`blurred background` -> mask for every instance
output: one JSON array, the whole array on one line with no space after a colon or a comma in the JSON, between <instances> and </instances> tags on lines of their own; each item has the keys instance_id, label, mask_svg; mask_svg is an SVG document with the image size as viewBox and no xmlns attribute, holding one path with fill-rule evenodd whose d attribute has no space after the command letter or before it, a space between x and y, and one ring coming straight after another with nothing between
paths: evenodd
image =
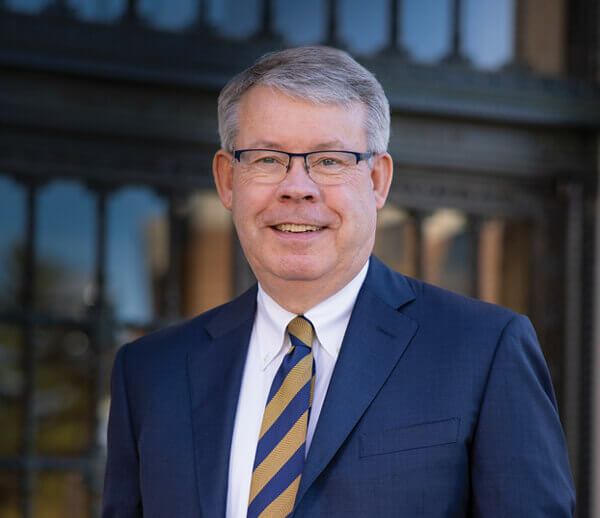
<instances>
[{"instance_id":1,"label":"blurred background","mask_svg":"<svg viewBox=\"0 0 600 518\"><path fill-rule=\"evenodd\" d=\"M553 378L578 491L578 517L600 516L593 498L600 483L600 456L594 431L598 405L593 380L600 374L595 323L599 297L596 245L600 220L596 207L600 141L600 0L85 0L0 0L0 518L98 517L103 483L110 370L118 346L151 330L208 309L243 291L254 281L236 239L228 213L220 206L211 176L211 157L218 147L216 97L226 81L267 51L318 42L346 49L379 77L393 107L390 150L396 165L390 201L379 217L376 252L387 264L408 275L528 314L534 323Z\"/></svg>"}]
</instances>

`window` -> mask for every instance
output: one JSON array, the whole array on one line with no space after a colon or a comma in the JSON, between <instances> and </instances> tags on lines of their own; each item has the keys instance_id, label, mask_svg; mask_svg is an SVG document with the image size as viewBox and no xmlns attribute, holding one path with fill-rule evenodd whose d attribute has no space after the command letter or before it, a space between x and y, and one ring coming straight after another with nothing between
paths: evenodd
<instances>
[{"instance_id":1,"label":"window","mask_svg":"<svg viewBox=\"0 0 600 518\"><path fill-rule=\"evenodd\" d=\"M514 0L463 0L462 24L463 42L463 53L475 66L485 69L496 69L509 63L513 58L514 32Z\"/></svg>"},{"instance_id":2,"label":"window","mask_svg":"<svg viewBox=\"0 0 600 518\"><path fill-rule=\"evenodd\" d=\"M451 20L452 16L452 0L403 0L401 13L402 25L400 33L403 46L415 61L423 63L433 63L440 60L450 53L452 34Z\"/></svg>"}]
</instances>

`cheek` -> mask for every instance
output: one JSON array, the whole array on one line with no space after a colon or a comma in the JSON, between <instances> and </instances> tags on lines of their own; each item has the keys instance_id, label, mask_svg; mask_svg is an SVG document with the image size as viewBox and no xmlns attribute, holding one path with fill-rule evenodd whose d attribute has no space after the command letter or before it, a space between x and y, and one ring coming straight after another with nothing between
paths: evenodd
<instances>
[{"instance_id":1,"label":"cheek","mask_svg":"<svg viewBox=\"0 0 600 518\"><path fill-rule=\"evenodd\" d=\"M363 178L359 178L337 188L330 190L324 198L324 201L328 208L336 213L341 220L341 222L357 229L368 228L372 228L376 219L376 208L374 195L368 181Z\"/></svg>"},{"instance_id":2,"label":"cheek","mask_svg":"<svg viewBox=\"0 0 600 518\"><path fill-rule=\"evenodd\" d=\"M233 195L232 218L240 241L244 246L246 250L258 246L262 246L261 242L266 236L263 231L264 225L264 215L270 206L274 196L272 186L239 182L234 186Z\"/></svg>"},{"instance_id":3,"label":"cheek","mask_svg":"<svg viewBox=\"0 0 600 518\"><path fill-rule=\"evenodd\" d=\"M246 221L241 221L245 218L251 218L265 208L269 198L269 190L264 186L244 181L240 179L234 183L232 197L232 211L235 218L239 218L241 223L249 223Z\"/></svg>"}]
</instances>

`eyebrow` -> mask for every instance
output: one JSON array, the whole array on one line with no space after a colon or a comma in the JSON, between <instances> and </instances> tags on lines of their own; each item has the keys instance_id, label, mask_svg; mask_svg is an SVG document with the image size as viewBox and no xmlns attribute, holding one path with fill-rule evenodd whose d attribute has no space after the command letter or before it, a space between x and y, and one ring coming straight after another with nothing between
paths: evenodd
<instances>
[{"instance_id":1,"label":"eyebrow","mask_svg":"<svg viewBox=\"0 0 600 518\"><path fill-rule=\"evenodd\" d=\"M248 147L251 148L256 148L275 149L280 149L279 145L274 142L268 141L256 141L258 142L254 142Z\"/></svg>"},{"instance_id":2,"label":"eyebrow","mask_svg":"<svg viewBox=\"0 0 600 518\"><path fill-rule=\"evenodd\" d=\"M336 140L329 141L321 143L315 146L315 149L319 150L338 149L343 149L345 148L345 144L341 141L336 139Z\"/></svg>"},{"instance_id":3,"label":"eyebrow","mask_svg":"<svg viewBox=\"0 0 600 518\"><path fill-rule=\"evenodd\" d=\"M340 140L335 139L335 140L328 141L319 143L315 146L311 146L311 150L343 150L345 147L344 143ZM271 141L258 141L253 143L249 148L259 148L278 150L284 150L279 144Z\"/></svg>"}]
</instances>

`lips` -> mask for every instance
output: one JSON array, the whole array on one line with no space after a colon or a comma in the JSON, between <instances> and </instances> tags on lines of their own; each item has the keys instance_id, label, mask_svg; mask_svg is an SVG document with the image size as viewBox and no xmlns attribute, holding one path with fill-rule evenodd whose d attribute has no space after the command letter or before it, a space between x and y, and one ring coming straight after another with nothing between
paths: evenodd
<instances>
[{"instance_id":1,"label":"lips","mask_svg":"<svg viewBox=\"0 0 600 518\"><path fill-rule=\"evenodd\" d=\"M273 228L283 232L294 233L300 233L313 232L321 230L326 227L312 225L300 224L285 223L283 224L274 225Z\"/></svg>"}]
</instances>

